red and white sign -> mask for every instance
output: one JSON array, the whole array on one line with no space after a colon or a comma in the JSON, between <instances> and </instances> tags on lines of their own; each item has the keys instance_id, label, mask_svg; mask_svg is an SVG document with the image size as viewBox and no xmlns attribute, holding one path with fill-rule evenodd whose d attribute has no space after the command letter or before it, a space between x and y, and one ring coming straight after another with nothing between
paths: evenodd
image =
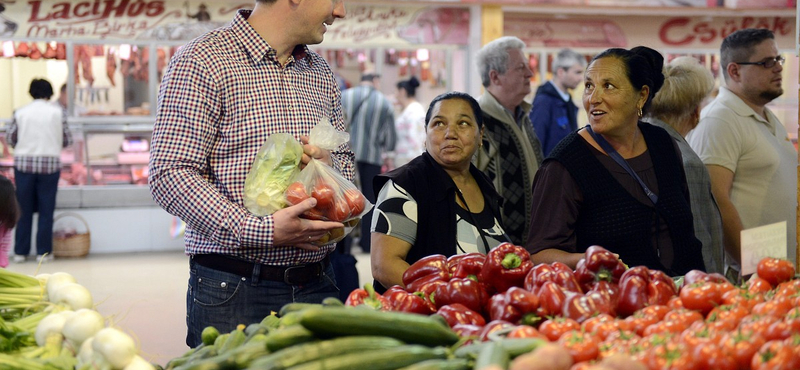
<instances>
[{"instance_id":1,"label":"red and white sign","mask_svg":"<svg viewBox=\"0 0 800 370\"><path fill-rule=\"evenodd\" d=\"M504 22L504 34L516 36L525 41L528 47L541 47L604 48L619 47L628 48L640 45L644 45L657 49L717 49L725 37L737 30L747 28L765 28L773 30L779 49L794 49L796 33L794 11L789 16L739 17L680 17L646 16L626 17L623 22L613 16L577 16L559 17L525 13L507 13Z\"/></svg>"}]
</instances>

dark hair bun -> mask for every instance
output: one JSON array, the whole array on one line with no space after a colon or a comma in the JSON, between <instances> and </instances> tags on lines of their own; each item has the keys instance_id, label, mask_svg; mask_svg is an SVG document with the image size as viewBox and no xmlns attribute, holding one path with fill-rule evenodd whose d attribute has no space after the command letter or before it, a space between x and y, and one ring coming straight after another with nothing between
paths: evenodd
<instances>
[{"instance_id":1,"label":"dark hair bun","mask_svg":"<svg viewBox=\"0 0 800 370\"><path fill-rule=\"evenodd\" d=\"M658 92L663 85L665 79L662 72L664 61L663 56L657 51L648 47L642 46L638 46L631 49L631 52L645 59L650 68L648 72L649 78L652 82L654 86L650 86L651 90L651 96Z\"/></svg>"},{"instance_id":2,"label":"dark hair bun","mask_svg":"<svg viewBox=\"0 0 800 370\"><path fill-rule=\"evenodd\" d=\"M408 81L408 84L411 88L415 88L421 85L419 81L415 76L411 76Z\"/></svg>"}]
</instances>

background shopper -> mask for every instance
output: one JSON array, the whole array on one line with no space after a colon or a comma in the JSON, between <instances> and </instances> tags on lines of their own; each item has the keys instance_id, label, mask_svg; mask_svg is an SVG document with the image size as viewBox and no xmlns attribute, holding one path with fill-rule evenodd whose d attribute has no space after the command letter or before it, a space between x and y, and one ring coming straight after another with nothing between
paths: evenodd
<instances>
[{"instance_id":1,"label":"background shopper","mask_svg":"<svg viewBox=\"0 0 800 370\"><path fill-rule=\"evenodd\" d=\"M63 109L49 101L53 94L52 84L44 79L33 79L28 90L34 101L16 110L6 138L9 145L14 148L14 174L17 198L21 211L21 215L15 231L15 262L24 262L31 249L33 214L38 213L36 244L37 261L52 260L53 219L61 165L61 149L72 144L72 137L68 127Z\"/></svg>"}]
</instances>

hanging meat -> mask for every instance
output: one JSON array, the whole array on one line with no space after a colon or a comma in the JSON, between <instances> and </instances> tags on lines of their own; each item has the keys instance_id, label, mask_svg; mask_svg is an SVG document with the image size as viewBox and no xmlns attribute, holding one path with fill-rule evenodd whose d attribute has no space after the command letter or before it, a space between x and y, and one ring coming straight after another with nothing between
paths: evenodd
<instances>
[{"instance_id":1,"label":"hanging meat","mask_svg":"<svg viewBox=\"0 0 800 370\"><path fill-rule=\"evenodd\" d=\"M161 48L157 48L157 68L158 78L160 81L165 67L166 67L167 61L166 52Z\"/></svg>"},{"instance_id":2,"label":"hanging meat","mask_svg":"<svg viewBox=\"0 0 800 370\"><path fill-rule=\"evenodd\" d=\"M82 51L78 54L80 55L77 59L77 61L80 65L83 78L87 81L89 86L93 86L94 79L91 66L91 56L93 51L91 46L87 45L77 47Z\"/></svg>"},{"instance_id":3,"label":"hanging meat","mask_svg":"<svg viewBox=\"0 0 800 370\"><path fill-rule=\"evenodd\" d=\"M16 50L15 51L15 56L18 57L28 57L30 52L30 48L28 44L24 42L20 42L17 46Z\"/></svg>"},{"instance_id":4,"label":"hanging meat","mask_svg":"<svg viewBox=\"0 0 800 370\"><path fill-rule=\"evenodd\" d=\"M82 49L80 46L73 46L73 59L74 57L73 69L74 81L76 86L80 85L80 64Z\"/></svg>"},{"instance_id":5,"label":"hanging meat","mask_svg":"<svg viewBox=\"0 0 800 370\"><path fill-rule=\"evenodd\" d=\"M125 79L130 75L130 71L132 64L133 63L129 60L121 59L120 62L120 71L122 75Z\"/></svg>"},{"instance_id":6,"label":"hanging meat","mask_svg":"<svg viewBox=\"0 0 800 370\"><path fill-rule=\"evenodd\" d=\"M134 74L134 78L140 81L148 81L149 77L149 53L148 48L140 48L140 52L138 54L138 68L134 63L135 67Z\"/></svg>"},{"instance_id":7,"label":"hanging meat","mask_svg":"<svg viewBox=\"0 0 800 370\"><path fill-rule=\"evenodd\" d=\"M98 56L98 57L106 55L105 54L104 47L101 45L95 45L92 49L93 51L92 56Z\"/></svg>"},{"instance_id":8,"label":"hanging meat","mask_svg":"<svg viewBox=\"0 0 800 370\"><path fill-rule=\"evenodd\" d=\"M114 78L114 75L116 71L117 66L115 58L113 49L109 47L106 59L106 69L107 75L112 86L116 86Z\"/></svg>"},{"instance_id":9,"label":"hanging meat","mask_svg":"<svg viewBox=\"0 0 800 370\"><path fill-rule=\"evenodd\" d=\"M56 59L59 60L66 60L66 45L63 43L57 43L56 46Z\"/></svg>"},{"instance_id":10,"label":"hanging meat","mask_svg":"<svg viewBox=\"0 0 800 370\"><path fill-rule=\"evenodd\" d=\"M30 46L29 58L33 60L37 60L42 58L42 54L38 47L35 43L31 43Z\"/></svg>"},{"instance_id":11,"label":"hanging meat","mask_svg":"<svg viewBox=\"0 0 800 370\"><path fill-rule=\"evenodd\" d=\"M56 46L55 48L55 43L51 42L50 42L46 44L45 52L43 54L43 58L48 59L55 59L57 55Z\"/></svg>"}]
</instances>

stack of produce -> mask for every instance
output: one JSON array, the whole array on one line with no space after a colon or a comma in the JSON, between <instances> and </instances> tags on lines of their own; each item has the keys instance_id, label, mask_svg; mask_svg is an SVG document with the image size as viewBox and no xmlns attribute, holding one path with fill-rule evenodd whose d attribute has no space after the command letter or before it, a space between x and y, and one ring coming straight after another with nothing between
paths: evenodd
<instances>
[{"instance_id":1,"label":"stack of produce","mask_svg":"<svg viewBox=\"0 0 800 370\"><path fill-rule=\"evenodd\" d=\"M331 298L320 304L291 304L284 306L278 316L272 315L258 323L247 326L241 325L230 333L221 334L211 326L202 332L203 344L191 350L181 357L171 360L167 365L167 370L232 369L350 370L355 369L385 370L402 368L413 369L471 369L473 360L468 352L463 352L459 358L454 355L450 347L458 343L459 337L442 321L433 317L399 312L386 312L344 306L341 301ZM540 340L525 340L529 343L540 344Z\"/></svg>"},{"instance_id":2,"label":"stack of produce","mask_svg":"<svg viewBox=\"0 0 800 370\"><path fill-rule=\"evenodd\" d=\"M485 254L465 254L449 257L435 255L424 258L409 267L402 278L406 288L394 286L381 296L368 287L352 292L347 303L382 310L393 310L440 316L462 337L480 341L502 338L539 338L559 344L570 353L569 365L556 369L584 369L601 360L621 354L651 369L800 369L800 285L791 262L767 257L759 263L758 271L744 286L736 287L719 274L708 274L695 270L676 280L662 272L639 266L629 268L612 253L598 246L591 246L574 271L562 263L532 265L524 248L505 243Z\"/></svg>"},{"instance_id":3,"label":"stack of produce","mask_svg":"<svg viewBox=\"0 0 800 370\"><path fill-rule=\"evenodd\" d=\"M0 368L11 370L38 370L107 369L146 370L155 368L138 355L136 346L132 338L116 328L107 327L103 316L93 309L93 300L90 292L67 273L44 274L32 277L0 269L0 338Z\"/></svg>"}]
</instances>

